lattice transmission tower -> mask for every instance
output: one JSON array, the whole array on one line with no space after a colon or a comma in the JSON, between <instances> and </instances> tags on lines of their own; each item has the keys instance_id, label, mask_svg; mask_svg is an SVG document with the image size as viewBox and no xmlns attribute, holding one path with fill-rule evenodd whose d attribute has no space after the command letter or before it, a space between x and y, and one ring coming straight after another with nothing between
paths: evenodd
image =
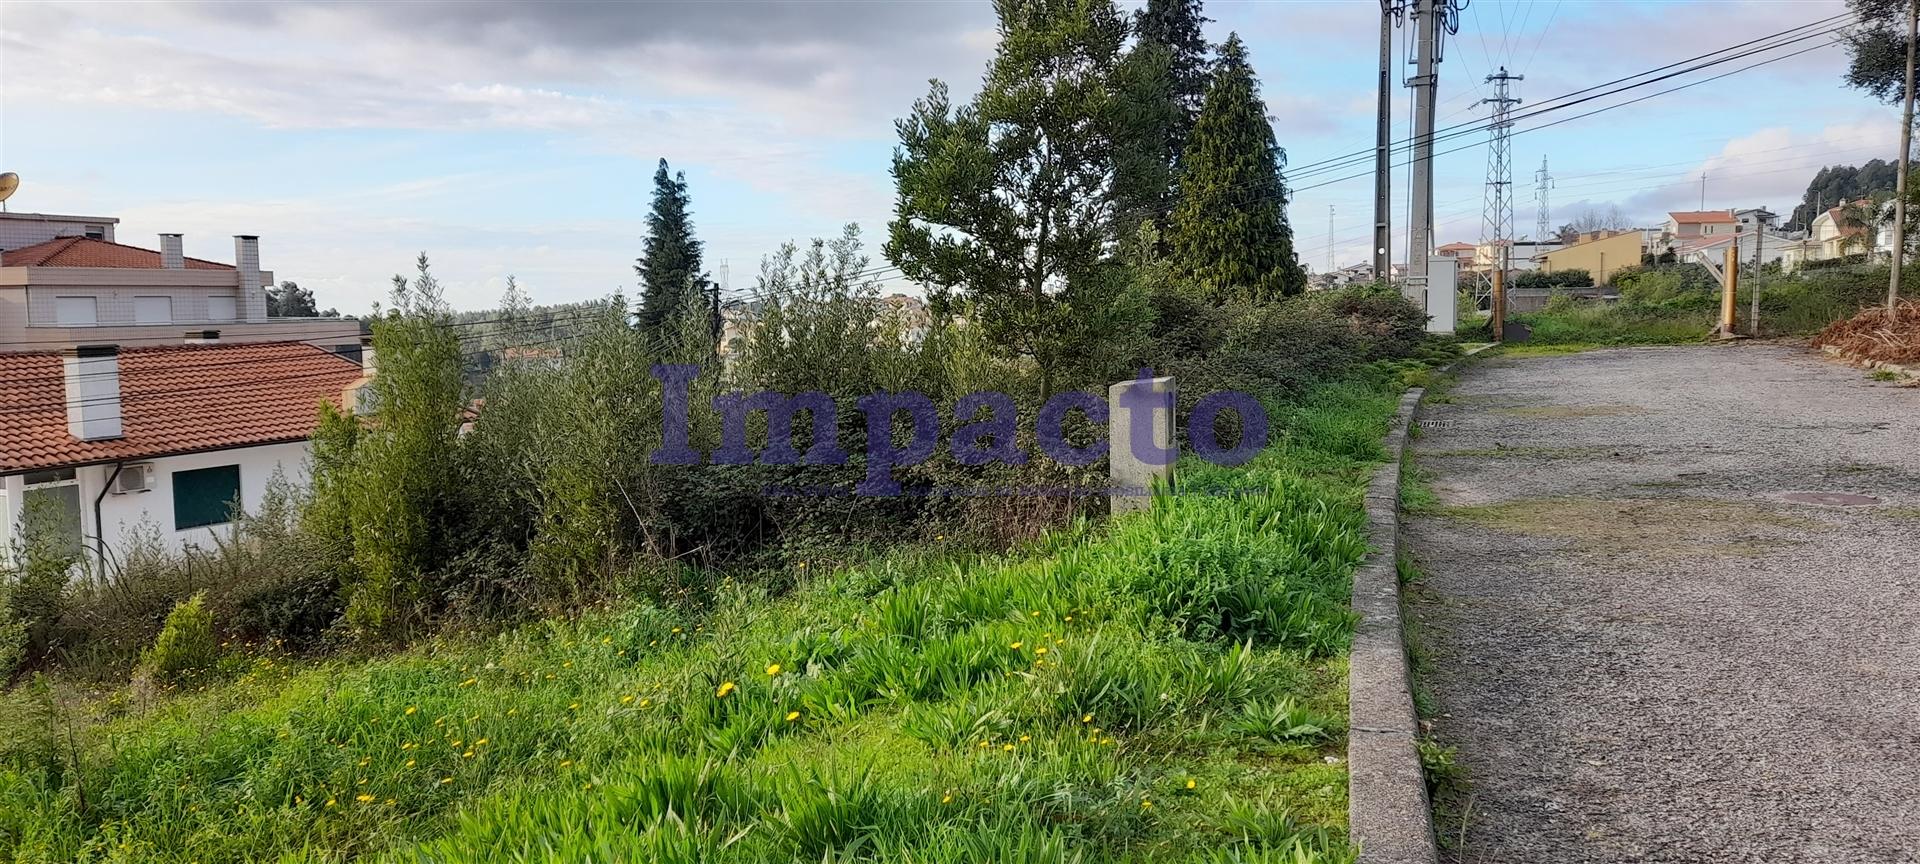
<instances>
[{"instance_id":1,"label":"lattice transmission tower","mask_svg":"<svg viewBox=\"0 0 1920 864\"><path fill-rule=\"evenodd\" d=\"M1511 82L1524 80L1524 76L1511 74L1502 65L1497 73L1487 76L1485 81L1495 86L1495 95L1481 101L1493 106L1487 167L1486 190L1481 247L1490 253L1491 260L1474 262L1479 266L1475 284L1475 300L1480 308L1488 308L1492 293L1491 273L1495 268L1507 270L1514 233L1514 206L1510 151L1511 109L1522 100L1509 94Z\"/></svg>"},{"instance_id":2,"label":"lattice transmission tower","mask_svg":"<svg viewBox=\"0 0 1920 864\"><path fill-rule=\"evenodd\" d=\"M1538 209L1536 232L1534 238L1535 243L1545 242L1551 234L1549 196L1554 177L1549 173L1547 156L1543 155L1540 169L1535 174Z\"/></svg>"}]
</instances>

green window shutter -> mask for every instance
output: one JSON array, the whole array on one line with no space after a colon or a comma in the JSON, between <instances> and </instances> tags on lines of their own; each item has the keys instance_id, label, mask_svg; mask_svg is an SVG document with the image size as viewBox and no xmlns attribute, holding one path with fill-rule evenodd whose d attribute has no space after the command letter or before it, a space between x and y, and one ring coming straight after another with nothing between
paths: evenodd
<instances>
[{"instance_id":1,"label":"green window shutter","mask_svg":"<svg viewBox=\"0 0 1920 864\"><path fill-rule=\"evenodd\" d=\"M172 474L174 512L177 531L231 522L239 498L240 488L239 465L176 472Z\"/></svg>"}]
</instances>

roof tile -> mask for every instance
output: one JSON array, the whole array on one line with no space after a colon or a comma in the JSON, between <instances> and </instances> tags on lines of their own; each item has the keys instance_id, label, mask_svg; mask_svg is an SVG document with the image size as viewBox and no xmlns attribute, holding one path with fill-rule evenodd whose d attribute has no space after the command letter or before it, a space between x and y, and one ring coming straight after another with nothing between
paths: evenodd
<instances>
[{"instance_id":1,"label":"roof tile","mask_svg":"<svg viewBox=\"0 0 1920 864\"><path fill-rule=\"evenodd\" d=\"M0 266L57 267L95 267L141 269L162 269L161 253L153 250L78 236L58 238L0 253ZM214 270L235 270L235 266L193 258L185 258L185 269Z\"/></svg>"},{"instance_id":2,"label":"roof tile","mask_svg":"<svg viewBox=\"0 0 1920 864\"><path fill-rule=\"evenodd\" d=\"M317 426L320 403L341 404L341 392L361 378L361 365L323 349L300 343L262 343L258 344L124 349L119 355L123 437L109 440L83 442L70 436L65 408L63 358L58 352L0 353L0 475L60 467L159 457L169 455L308 439Z\"/></svg>"}]
</instances>

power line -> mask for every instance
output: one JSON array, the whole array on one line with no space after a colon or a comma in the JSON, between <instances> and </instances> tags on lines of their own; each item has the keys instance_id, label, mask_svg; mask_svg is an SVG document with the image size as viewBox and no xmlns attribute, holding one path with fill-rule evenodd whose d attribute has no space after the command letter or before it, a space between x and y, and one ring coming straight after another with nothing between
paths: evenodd
<instances>
[{"instance_id":1,"label":"power line","mask_svg":"<svg viewBox=\"0 0 1920 864\"><path fill-rule=\"evenodd\" d=\"M1761 61L1721 74L1646 95L1624 102L1606 106L1566 118L1516 131L1511 134L1516 135L1536 131L1624 107L1656 97L1721 79L1734 74L1790 58L1829 46L1834 43L1824 43ZM1314 184L1293 188L1295 193L1367 176L1371 172L1362 172ZM1437 156L1472 148L1481 144L1474 143L1433 154ZM1537 116L1542 112L1535 112L1516 119ZM1410 163L1398 163L1396 167L1402 166Z\"/></svg>"}]
</instances>

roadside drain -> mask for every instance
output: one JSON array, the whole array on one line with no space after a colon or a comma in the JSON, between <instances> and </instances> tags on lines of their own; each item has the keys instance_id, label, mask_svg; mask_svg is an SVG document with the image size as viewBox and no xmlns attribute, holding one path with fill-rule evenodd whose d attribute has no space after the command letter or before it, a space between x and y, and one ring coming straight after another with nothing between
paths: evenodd
<instances>
[{"instance_id":1,"label":"roadside drain","mask_svg":"<svg viewBox=\"0 0 1920 864\"><path fill-rule=\"evenodd\" d=\"M1832 492L1790 492L1778 496L1783 500L1791 503L1808 504L1833 507L1855 507L1879 505L1883 502L1879 498L1859 494Z\"/></svg>"}]
</instances>

